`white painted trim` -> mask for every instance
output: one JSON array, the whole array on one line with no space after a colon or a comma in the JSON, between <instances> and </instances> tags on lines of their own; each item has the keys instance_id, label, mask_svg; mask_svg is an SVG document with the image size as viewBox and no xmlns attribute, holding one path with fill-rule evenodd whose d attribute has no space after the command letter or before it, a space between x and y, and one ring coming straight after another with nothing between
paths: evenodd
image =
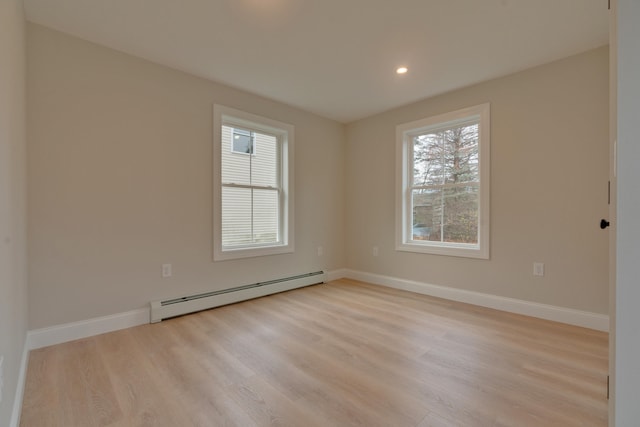
<instances>
[{"instance_id":1,"label":"white painted trim","mask_svg":"<svg viewBox=\"0 0 640 427\"><path fill-rule=\"evenodd\" d=\"M29 331L27 335L27 343L30 350L88 337L131 327L149 323L150 315L148 307L137 310L89 319L82 321L75 322Z\"/></svg>"},{"instance_id":2,"label":"white painted trim","mask_svg":"<svg viewBox=\"0 0 640 427\"><path fill-rule=\"evenodd\" d=\"M402 279L354 270L347 269L345 277L351 279L432 296L504 311L519 314L545 319L606 332L609 328L609 316L601 314L516 299L443 286Z\"/></svg>"},{"instance_id":3,"label":"white painted trim","mask_svg":"<svg viewBox=\"0 0 640 427\"><path fill-rule=\"evenodd\" d=\"M347 277L347 274L349 270L345 268L341 268L343 269L339 269L326 272L326 279L328 282L341 279Z\"/></svg>"},{"instance_id":4,"label":"white painted trim","mask_svg":"<svg viewBox=\"0 0 640 427\"><path fill-rule=\"evenodd\" d=\"M11 418L9 423L9 427L19 427L25 387L29 353L28 342L28 338L26 338L24 346L20 366L13 405Z\"/></svg>"}]
</instances>

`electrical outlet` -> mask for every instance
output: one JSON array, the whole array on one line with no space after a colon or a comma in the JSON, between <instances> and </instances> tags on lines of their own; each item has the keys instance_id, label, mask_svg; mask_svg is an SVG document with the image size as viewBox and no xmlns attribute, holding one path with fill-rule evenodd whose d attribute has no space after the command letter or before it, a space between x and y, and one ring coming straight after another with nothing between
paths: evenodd
<instances>
[{"instance_id":1,"label":"electrical outlet","mask_svg":"<svg viewBox=\"0 0 640 427\"><path fill-rule=\"evenodd\" d=\"M544 276L544 263L536 262L534 262L533 265L533 275L536 276Z\"/></svg>"},{"instance_id":2,"label":"electrical outlet","mask_svg":"<svg viewBox=\"0 0 640 427\"><path fill-rule=\"evenodd\" d=\"M2 395L4 383L3 366L3 364L4 356L0 356L0 401L1 403L3 399Z\"/></svg>"},{"instance_id":3,"label":"electrical outlet","mask_svg":"<svg viewBox=\"0 0 640 427\"><path fill-rule=\"evenodd\" d=\"M379 250L378 246L374 246L372 250L372 253L374 257L377 257L379 254Z\"/></svg>"},{"instance_id":4,"label":"electrical outlet","mask_svg":"<svg viewBox=\"0 0 640 427\"><path fill-rule=\"evenodd\" d=\"M323 248L322 246L318 246L317 249L317 254L319 257L323 256L324 253Z\"/></svg>"},{"instance_id":5,"label":"electrical outlet","mask_svg":"<svg viewBox=\"0 0 640 427\"><path fill-rule=\"evenodd\" d=\"M162 276L163 278L167 278L172 276L172 265L170 264L163 264L162 267Z\"/></svg>"}]
</instances>

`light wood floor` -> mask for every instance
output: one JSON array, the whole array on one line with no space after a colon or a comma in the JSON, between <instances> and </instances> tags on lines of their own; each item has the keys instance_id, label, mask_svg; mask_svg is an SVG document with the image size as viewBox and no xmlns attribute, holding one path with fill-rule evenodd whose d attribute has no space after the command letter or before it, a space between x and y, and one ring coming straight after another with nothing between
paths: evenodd
<instances>
[{"instance_id":1,"label":"light wood floor","mask_svg":"<svg viewBox=\"0 0 640 427\"><path fill-rule=\"evenodd\" d=\"M340 280L148 325L36 350L30 356L21 427L78 426L367 426L517 426L607 426L606 378L608 361L607 334L347 280Z\"/></svg>"}]
</instances>

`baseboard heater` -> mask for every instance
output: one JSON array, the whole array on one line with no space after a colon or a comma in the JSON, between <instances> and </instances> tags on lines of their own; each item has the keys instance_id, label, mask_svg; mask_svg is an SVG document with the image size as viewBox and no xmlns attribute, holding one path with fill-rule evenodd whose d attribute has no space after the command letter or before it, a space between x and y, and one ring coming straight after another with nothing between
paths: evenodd
<instances>
[{"instance_id":1,"label":"baseboard heater","mask_svg":"<svg viewBox=\"0 0 640 427\"><path fill-rule=\"evenodd\" d=\"M151 301L150 318L151 323L155 323L165 319L212 308L273 294L311 285L322 283L326 282L326 274L322 271L318 271L299 275L221 290L204 293L161 301Z\"/></svg>"}]
</instances>

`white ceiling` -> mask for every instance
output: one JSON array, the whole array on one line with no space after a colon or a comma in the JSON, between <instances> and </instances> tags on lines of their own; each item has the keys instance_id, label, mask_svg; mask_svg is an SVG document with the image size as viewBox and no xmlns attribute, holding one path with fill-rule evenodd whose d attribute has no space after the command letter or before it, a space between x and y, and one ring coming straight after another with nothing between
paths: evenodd
<instances>
[{"instance_id":1,"label":"white ceiling","mask_svg":"<svg viewBox=\"0 0 640 427\"><path fill-rule=\"evenodd\" d=\"M607 0L23 0L28 20L134 55L205 78L260 95L342 122L348 122L431 96L585 51L608 43L608 23ZM397 76L394 70L401 65L409 66L409 74Z\"/></svg>"}]
</instances>

